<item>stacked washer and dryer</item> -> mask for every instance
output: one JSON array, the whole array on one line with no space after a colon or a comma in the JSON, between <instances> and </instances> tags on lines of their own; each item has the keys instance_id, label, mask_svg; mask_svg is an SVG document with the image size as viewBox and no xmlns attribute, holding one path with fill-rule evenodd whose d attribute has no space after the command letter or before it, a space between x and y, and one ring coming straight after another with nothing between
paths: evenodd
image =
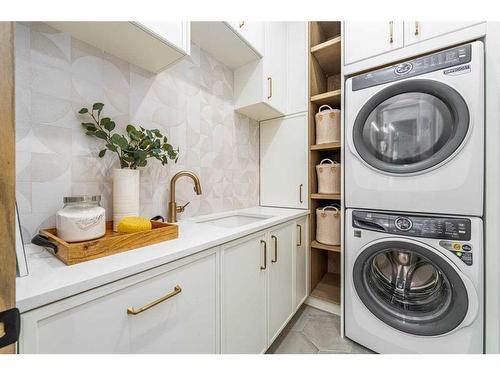
<instances>
[{"instance_id":1,"label":"stacked washer and dryer","mask_svg":"<svg viewBox=\"0 0 500 375\"><path fill-rule=\"evenodd\" d=\"M351 78L346 81L346 98L345 207L345 333L347 337L379 353L483 353L483 238L484 122L484 45L478 41L435 53Z\"/></svg>"}]
</instances>

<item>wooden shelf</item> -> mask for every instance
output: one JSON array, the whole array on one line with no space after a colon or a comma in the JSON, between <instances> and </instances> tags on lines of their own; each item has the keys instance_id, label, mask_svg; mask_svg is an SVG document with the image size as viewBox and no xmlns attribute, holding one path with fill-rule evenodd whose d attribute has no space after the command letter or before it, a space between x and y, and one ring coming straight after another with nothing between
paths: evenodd
<instances>
[{"instance_id":1,"label":"wooden shelf","mask_svg":"<svg viewBox=\"0 0 500 375\"><path fill-rule=\"evenodd\" d=\"M338 304L340 304L340 297L341 293L340 282L340 276L341 275L327 272L311 293L311 296L324 300Z\"/></svg>"},{"instance_id":2,"label":"wooden shelf","mask_svg":"<svg viewBox=\"0 0 500 375\"><path fill-rule=\"evenodd\" d=\"M340 200L341 198L341 194L326 194L315 193L311 194L311 199L324 200Z\"/></svg>"},{"instance_id":3,"label":"wooden shelf","mask_svg":"<svg viewBox=\"0 0 500 375\"><path fill-rule=\"evenodd\" d=\"M335 252L341 252L341 248L340 245L328 245L317 242L319 241L313 240L311 243L311 247L318 249L330 251Z\"/></svg>"},{"instance_id":4,"label":"wooden shelf","mask_svg":"<svg viewBox=\"0 0 500 375\"><path fill-rule=\"evenodd\" d=\"M312 55L315 57L320 66L323 71L327 76L340 73L341 39L342 37L338 36L334 38L312 47L311 50Z\"/></svg>"},{"instance_id":5,"label":"wooden shelf","mask_svg":"<svg viewBox=\"0 0 500 375\"><path fill-rule=\"evenodd\" d=\"M332 143L328 143L311 145L310 148L311 151L326 151L339 150L341 147L341 143L339 142L336 142Z\"/></svg>"},{"instance_id":6,"label":"wooden shelf","mask_svg":"<svg viewBox=\"0 0 500 375\"><path fill-rule=\"evenodd\" d=\"M326 104L327 104L335 108L336 108L340 107L340 103L341 91L340 89L332 91L331 91L311 96L311 102L312 102L320 106Z\"/></svg>"}]
</instances>

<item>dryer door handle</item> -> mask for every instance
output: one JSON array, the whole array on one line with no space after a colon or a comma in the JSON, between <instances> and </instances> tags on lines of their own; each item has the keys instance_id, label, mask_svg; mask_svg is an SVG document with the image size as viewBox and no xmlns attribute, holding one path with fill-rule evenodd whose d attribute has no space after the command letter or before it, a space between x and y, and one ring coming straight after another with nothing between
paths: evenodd
<instances>
[{"instance_id":1,"label":"dryer door handle","mask_svg":"<svg viewBox=\"0 0 500 375\"><path fill-rule=\"evenodd\" d=\"M387 229L383 226L373 222L358 219L354 219L354 224L359 228L370 230L385 232L387 232Z\"/></svg>"}]
</instances>

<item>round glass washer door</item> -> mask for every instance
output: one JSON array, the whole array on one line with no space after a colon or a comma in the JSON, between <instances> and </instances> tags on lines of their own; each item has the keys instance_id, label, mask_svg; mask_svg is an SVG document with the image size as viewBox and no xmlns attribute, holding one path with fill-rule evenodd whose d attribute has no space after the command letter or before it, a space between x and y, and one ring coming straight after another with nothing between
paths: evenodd
<instances>
[{"instance_id":1,"label":"round glass washer door","mask_svg":"<svg viewBox=\"0 0 500 375\"><path fill-rule=\"evenodd\" d=\"M379 319L393 328L406 333L422 336L434 336L444 334L453 330L464 320L468 310L468 297L467 290L461 278L452 266L445 260L429 249L410 242L398 241L383 241L368 247L358 257L355 262L353 272L353 281L356 292L366 307Z\"/></svg>"},{"instance_id":2,"label":"round glass washer door","mask_svg":"<svg viewBox=\"0 0 500 375\"><path fill-rule=\"evenodd\" d=\"M362 108L357 115L353 129L353 141L355 149L363 160L374 168L386 172L398 174L415 173L434 167L449 158L460 147L466 136L469 125L469 110L462 96L452 87L436 81L416 79L390 85L373 96Z\"/></svg>"}]
</instances>

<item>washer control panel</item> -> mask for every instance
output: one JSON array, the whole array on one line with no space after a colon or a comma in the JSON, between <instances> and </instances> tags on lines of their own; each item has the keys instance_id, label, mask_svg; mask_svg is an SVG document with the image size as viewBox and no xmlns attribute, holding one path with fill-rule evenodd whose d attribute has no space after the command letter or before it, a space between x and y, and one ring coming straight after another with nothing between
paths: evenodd
<instances>
[{"instance_id":1,"label":"washer control panel","mask_svg":"<svg viewBox=\"0 0 500 375\"><path fill-rule=\"evenodd\" d=\"M449 49L391 66L357 76L352 79L352 92L386 83L397 81L405 78L412 77L439 70L446 69L471 62L472 49L470 44L465 45Z\"/></svg>"},{"instance_id":2,"label":"washer control panel","mask_svg":"<svg viewBox=\"0 0 500 375\"><path fill-rule=\"evenodd\" d=\"M471 238L471 223L469 219L461 218L438 217L436 216L398 215L375 212L355 210L353 213L353 227L361 229L414 237L421 237L454 241L469 241Z\"/></svg>"}]
</instances>

